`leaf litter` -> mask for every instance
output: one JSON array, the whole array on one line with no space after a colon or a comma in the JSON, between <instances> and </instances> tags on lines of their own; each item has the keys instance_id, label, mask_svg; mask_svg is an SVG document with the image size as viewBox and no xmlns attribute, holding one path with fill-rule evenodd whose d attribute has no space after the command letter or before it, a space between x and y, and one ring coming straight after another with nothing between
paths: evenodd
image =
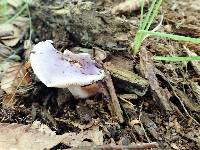
<instances>
[{"instance_id":1,"label":"leaf litter","mask_svg":"<svg viewBox=\"0 0 200 150\"><path fill-rule=\"evenodd\" d=\"M59 144L59 143L63 143L70 147L87 146L92 145L90 144L101 145L103 144L103 135L102 131L99 130L99 127L94 127L89 130L80 132L81 133L66 133L62 135L56 135L55 132L45 125L37 121L35 121L31 126L29 125L16 124L2 123L0 125L0 141L1 149L15 149L19 150L24 149L39 149L37 150L49 149ZM87 139L87 141L83 140Z\"/></svg>"},{"instance_id":2,"label":"leaf litter","mask_svg":"<svg viewBox=\"0 0 200 150\"><path fill-rule=\"evenodd\" d=\"M199 73L198 75L199 62L195 61L184 63L153 62L150 56L157 55L199 55L199 46L195 45L179 43L166 39L160 39L151 37L145 40L143 49L139 55L134 57L128 53L137 27L139 5L132 0L122 2L118 1L85 2L80 1L71 3L70 1L60 4L55 1L48 4L48 9L44 9L42 0L35 2L30 8L33 21L34 33L31 41L29 40L28 49L25 48L28 36L27 29L27 18L23 16L15 18L8 24L9 30L5 28L0 29L0 42L4 44L0 49L0 72L1 85L0 96L1 100L0 113L0 147L4 146L6 150L12 148L19 149L31 149L72 148L76 147L90 149L94 148L99 149L107 148L114 149L120 148L133 149L139 148L144 149L156 147L160 149L197 149L200 147L199 134ZM66 89L60 89L48 88L43 85L32 72L31 68L24 65L27 55L31 48L31 42L36 43L41 40L55 39L56 43L56 48L62 50L69 49L74 51L74 47L80 46L88 49L95 55L94 50L99 48L103 51L109 51L109 57L98 60L98 65L102 65L106 62L114 64L114 70L121 68L136 74L142 78L146 78L147 82L150 86L144 89L137 88L143 91L142 95L138 95L136 91L130 92L130 89L122 90L120 82L127 86L130 82L124 77L122 81L122 75L125 71L118 72L118 77L111 73L111 78L114 82L112 88L102 86L103 95L97 95L86 100L74 99ZM163 3L163 8L165 15L161 29L163 31L199 37L199 16L197 12L192 12L197 1L174 1L170 0ZM24 1L15 1L9 0L9 4L8 15L14 14L18 8L24 4ZM116 122L116 113L120 119L123 123ZM26 93L30 85L32 86L30 93ZM114 99L117 107L111 107ZM112 7L115 15L110 13ZM13 59L13 55L20 58L18 59ZM145 11L149 6L145 4ZM30 80L28 73L30 73L32 82ZM57 15L53 12L61 12ZM98 123L94 123L94 120L98 120ZM115 108L119 108L118 113Z\"/></svg>"}]
</instances>

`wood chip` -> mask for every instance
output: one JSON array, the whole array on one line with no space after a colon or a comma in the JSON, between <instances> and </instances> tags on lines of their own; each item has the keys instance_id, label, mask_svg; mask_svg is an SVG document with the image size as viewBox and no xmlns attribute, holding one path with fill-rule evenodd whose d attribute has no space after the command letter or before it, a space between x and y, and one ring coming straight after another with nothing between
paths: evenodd
<instances>
[{"instance_id":1,"label":"wood chip","mask_svg":"<svg viewBox=\"0 0 200 150\"><path fill-rule=\"evenodd\" d=\"M164 110L166 112L172 111L172 109L169 102L171 101L169 100L171 96L169 91L167 90L169 89L162 89L164 88L160 87L159 82L156 76L156 71L155 73L156 68L155 67L152 59L151 58L152 54L143 47L142 46L140 53L140 69L145 78L146 78L150 81L149 82L154 99L158 101L161 106L162 110Z\"/></svg>"}]
</instances>

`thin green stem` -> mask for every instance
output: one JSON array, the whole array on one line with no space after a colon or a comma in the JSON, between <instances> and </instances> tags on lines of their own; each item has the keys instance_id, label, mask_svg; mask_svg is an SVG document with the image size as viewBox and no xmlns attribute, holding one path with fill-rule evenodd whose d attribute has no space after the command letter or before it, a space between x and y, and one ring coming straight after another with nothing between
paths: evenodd
<instances>
[{"instance_id":1,"label":"thin green stem","mask_svg":"<svg viewBox=\"0 0 200 150\"><path fill-rule=\"evenodd\" d=\"M141 8L140 21L139 29L141 29L143 20L144 10L144 1L146 0L140 0L141 4Z\"/></svg>"},{"instance_id":2,"label":"thin green stem","mask_svg":"<svg viewBox=\"0 0 200 150\"><path fill-rule=\"evenodd\" d=\"M143 30L139 30L138 32L139 34L143 34L147 35L148 34L153 36L157 36L163 38L168 38L173 39L178 41L182 41L196 43L200 43L200 38L194 38L177 35L164 33L159 32L155 32Z\"/></svg>"},{"instance_id":3,"label":"thin green stem","mask_svg":"<svg viewBox=\"0 0 200 150\"><path fill-rule=\"evenodd\" d=\"M140 23L139 30L149 30L150 27L154 19L157 14L159 8L162 2L162 0L160 0L156 3L157 0L153 0L150 7L148 12L146 16L144 21L143 21L144 5L144 0L141 0L141 10ZM138 52L141 45L144 39L145 35L145 34L137 32L134 40L134 45L133 50L135 55Z\"/></svg>"},{"instance_id":4,"label":"thin green stem","mask_svg":"<svg viewBox=\"0 0 200 150\"><path fill-rule=\"evenodd\" d=\"M142 24L141 30L145 30L149 20L151 14L154 8L156 1L157 0L153 0L150 7L148 12L143 23Z\"/></svg>"},{"instance_id":5,"label":"thin green stem","mask_svg":"<svg viewBox=\"0 0 200 150\"><path fill-rule=\"evenodd\" d=\"M27 5L25 3L16 14L5 22L4 24L10 23L11 22L21 14L27 7Z\"/></svg>"},{"instance_id":6,"label":"thin green stem","mask_svg":"<svg viewBox=\"0 0 200 150\"><path fill-rule=\"evenodd\" d=\"M182 61L189 61L200 60L200 56L191 56L187 57L175 56L165 56L167 57L163 56L153 56L152 59L158 61L175 61L173 62Z\"/></svg>"},{"instance_id":7,"label":"thin green stem","mask_svg":"<svg viewBox=\"0 0 200 150\"><path fill-rule=\"evenodd\" d=\"M152 14L148 20L148 23L145 29L145 30L149 30L150 27L154 19L158 12L158 8L159 9L162 2L162 0L159 0L157 4L155 4L155 6L153 10Z\"/></svg>"}]
</instances>

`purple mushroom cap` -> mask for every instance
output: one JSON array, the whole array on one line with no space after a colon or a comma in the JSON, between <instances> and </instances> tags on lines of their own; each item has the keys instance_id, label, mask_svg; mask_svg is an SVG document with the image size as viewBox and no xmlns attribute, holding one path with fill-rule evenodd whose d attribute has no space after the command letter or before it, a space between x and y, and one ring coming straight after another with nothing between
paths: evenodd
<instances>
[{"instance_id":1,"label":"purple mushroom cap","mask_svg":"<svg viewBox=\"0 0 200 150\"><path fill-rule=\"evenodd\" d=\"M52 42L53 41L48 40L46 41L40 42L34 46L34 47L31 53L30 58L31 65L34 72L41 81L48 87L66 88L70 86L81 86L88 85L94 83L99 80L103 79L104 75L104 71L96 67L95 62L88 53L85 53L75 54L68 50L64 51L64 53L62 53L58 51L53 47Z\"/></svg>"}]
</instances>

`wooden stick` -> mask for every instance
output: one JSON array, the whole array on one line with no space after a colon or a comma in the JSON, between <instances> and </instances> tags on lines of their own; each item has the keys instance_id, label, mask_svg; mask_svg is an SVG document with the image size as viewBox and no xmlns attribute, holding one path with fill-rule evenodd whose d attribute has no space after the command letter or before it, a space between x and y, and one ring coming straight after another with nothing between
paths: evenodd
<instances>
[{"instance_id":1,"label":"wooden stick","mask_svg":"<svg viewBox=\"0 0 200 150\"><path fill-rule=\"evenodd\" d=\"M153 148L157 148L159 146L158 143L154 142L150 143L146 143L136 144L131 144L127 146L121 145L114 145L108 144L110 145L94 146L83 146L76 148L72 148L76 150L76 149L85 150L94 150L92 149L99 150L143 150Z\"/></svg>"},{"instance_id":2,"label":"wooden stick","mask_svg":"<svg viewBox=\"0 0 200 150\"><path fill-rule=\"evenodd\" d=\"M117 120L121 123L125 122L124 121L122 114L122 112L117 96L115 92L115 88L114 88L112 80L109 72L107 70L106 72L106 85L108 89L111 99L111 104L112 112L111 110L112 115L117 117Z\"/></svg>"}]
</instances>

